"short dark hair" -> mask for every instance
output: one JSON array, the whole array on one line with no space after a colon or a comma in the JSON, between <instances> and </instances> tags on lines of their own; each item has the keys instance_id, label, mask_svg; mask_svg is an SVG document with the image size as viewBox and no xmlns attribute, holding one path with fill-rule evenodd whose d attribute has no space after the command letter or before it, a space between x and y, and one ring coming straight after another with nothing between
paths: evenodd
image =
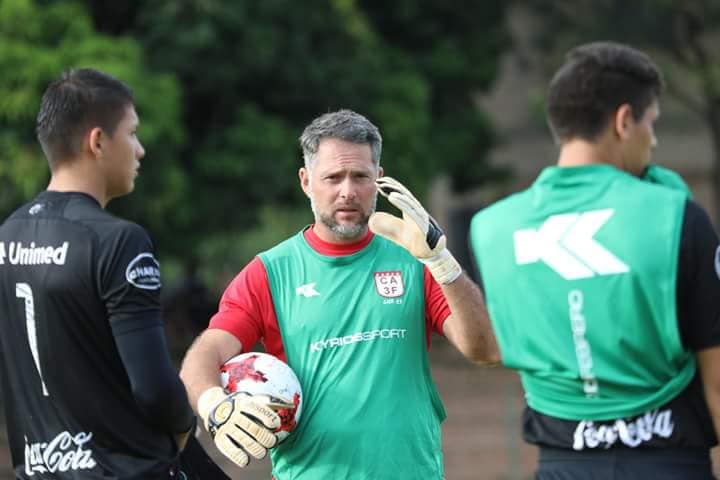
<instances>
[{"instance_id":1,"label":"short dark hair","mask_svg":"<svg viewBox=\"0 0 720 480\"><path fill-rule=\"evenodd\" d=\"M326 113L314 119L305 129L299 139L303 154L306 168L311 169L321 140L325 138L334 138L358 144L367 144L371 147L373 165L378 168L380 161L382 146L382 137L378 128L365 117L351 110L343 109L334 112Z\"/></svg>"},{"instance_id":2,"label":"short dark hair","mask_svg":"<svg viewBox=\"0 0 720 480\"><path fill-rule=\"evenodd\" d=\"M576 138L593 141L601 134L610 118L623 103L631 106L633 118L638 120L643 116L646 110L660 95L665 86L661 72L647 54L626 45L610 42L594 42L573 48L566 56L566 61L553 77L549 87L547 106L547 118L554 135L558 141L563 142Z\"/></svg>"},{"instance_id":3,"label":"short dark hair","mask_svg":"<svg viewBox=\"0 0 720 480\"><path fill-rule=\"evenodd\" d=\"M43 95L36 123L37 137L52 169L57 163L79 154L83 136L91 128L100 127L109 135L113 135L115 129L124 116L128 106L134 105L134 95L129 87L114 77L94 69L85 68L67 70L60 78L50 84Z\"/></svg>"}]
</instances>

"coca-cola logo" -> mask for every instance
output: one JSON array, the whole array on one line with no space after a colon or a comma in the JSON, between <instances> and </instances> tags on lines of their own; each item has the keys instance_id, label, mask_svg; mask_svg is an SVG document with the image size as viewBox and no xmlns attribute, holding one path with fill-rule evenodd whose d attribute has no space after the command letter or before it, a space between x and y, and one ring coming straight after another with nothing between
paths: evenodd
<instances>
[{"instance_id":1,"label":"coca-cola logo","mask_svg":"<svg viewBox=\"0 0 720 480\"><path fill-rule=\"evenodd\" d=\"M649 442L655 435L664 438L668 438L674 433L674 423L672 417L672 411L668 409L660 411L656 410L646 413L628 422L620 419L610 423L604 423L589 421L582 421L578 423L574 434L573 449L578 450L598 448L608 448L619 441L626 446L634 448L645 442Z\"/></svg>"},{"instance_id":2,"label":"coca-cola logo","mask_svg":"<svg viewBox=\"0 0 720 480\"><path fill-rule=\"evenodd\" d=\"M74 435L66 431L62 431L52 441L31 443L25 437L25 473L29 476L46 473L65 472L72 470L88 470L94 468L97 464L92 457L93 453L91 449L86 449L82 447L92 439L93 433L80 432Z\"/></svg>"}]
</instances>

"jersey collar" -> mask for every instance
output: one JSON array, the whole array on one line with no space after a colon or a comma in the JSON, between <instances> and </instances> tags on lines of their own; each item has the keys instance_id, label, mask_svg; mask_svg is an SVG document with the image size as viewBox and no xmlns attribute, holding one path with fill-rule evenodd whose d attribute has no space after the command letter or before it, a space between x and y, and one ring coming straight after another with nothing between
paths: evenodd
<instances>
[{"instance_id":1,"label":"jersey collar","mask_svg":"<svg viewBox=\"0 0 720 480\"><path fill-rule=\"evenodd\" d=\"M368 229L367 233L364 237L357 241L349 243L339 243L327 242L321 239L315 232L312 224L305 229L303 233L305 239L311 248L322 255L329 256L344 256L351 255L358 252L367 246L375 235Z\"/></svg>"}]
</instances>

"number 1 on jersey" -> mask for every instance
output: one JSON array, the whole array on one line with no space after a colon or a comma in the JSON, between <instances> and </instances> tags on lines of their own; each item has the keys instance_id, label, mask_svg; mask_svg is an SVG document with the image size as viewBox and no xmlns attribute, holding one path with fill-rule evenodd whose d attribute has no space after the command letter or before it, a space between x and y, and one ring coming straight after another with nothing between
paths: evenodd
<instances>
[{"instance_id":1,"label":"number 1 on jersey","mask_svg":"<svg viewBox=\"0 0 720 480\"><path fill-rule=\"evenodd\" d=\"M29 285L25 283L16 283L16 296L19 298L24 299L25 303L26 325L28 336L28 340L30 348L38 373L40 377L44 396L49 396L46 386L43 379L42 374L37 343L37 336L35 320L34 303L33 293Z\"/></svg>"}]
</instances>

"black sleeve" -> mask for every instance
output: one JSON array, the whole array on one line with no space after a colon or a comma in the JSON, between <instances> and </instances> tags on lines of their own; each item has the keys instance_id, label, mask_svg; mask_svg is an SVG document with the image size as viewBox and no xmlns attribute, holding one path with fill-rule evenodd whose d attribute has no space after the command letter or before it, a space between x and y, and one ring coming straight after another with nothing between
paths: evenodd
<instances>
[{"instance_id":1,"label":"black sleeve","mask_svg":"<svg viewBox=\"0 0 720 480\"><path fill-rule=\"evenodd\" d=\"M154 255L154 248L147 232L141 227L131 222L122 221L114 224L114 228L103 230L96 267L100 293L106 307L110 325L120 357L131 385L132 393L138 405L151 421L164 431L180 434L188 430L194 417L188 401L186 391L176 372L170 359L163 328L160 303L161 281L159 264Z\"/></svg>"},{"instance_id":2,"label":"black sleeve","mask_svg":"<svg viewBox=\"0 0 720 480\"><path fill-rule=\"evenodd\" d=\"M694 352L707 348L720 345L720 250L718 238L708 216L702 208L692 201L688 201L685 208L678 261L677 288L677 314L680 333L684 346Z\"/></svg>"},{"instance_id":3,"label":"black sleeve","mask_svg":"<svg viewBox=\"0 0 720 480\"><path fill-rule=\"evenodd\" d=\"M146 326L143 321L148 318L160 318L161 306L160 300L161 286L160 266L155 257L153 245L146 231L141 227L130 222L124 222L112 230L106 231L102 239L97 264L100 294L106 307L109 319L114 329L122 328L117 323L123 322L123 328L130 330ZM149 316L150 313L156 313L157 317Z\"/></svg>"},{"instance_id":4,"label":"black sleeve","mask_svg":"<svg viewBox=\"0 0 720 480\"><path fill-rule=\"evenodd\" d=\"M145 323L152 326L131 330L120 328L116 331L115 325L124 325L120 323L113 324L113 332L118 350L130 382L133 395L137 403L150 421L164 431L175 433L186 432L192 426L194 418L183 383L181 382L169 356L163 328L159 319L152 320L148 319Z\"/></svg>"}]
</instances>

